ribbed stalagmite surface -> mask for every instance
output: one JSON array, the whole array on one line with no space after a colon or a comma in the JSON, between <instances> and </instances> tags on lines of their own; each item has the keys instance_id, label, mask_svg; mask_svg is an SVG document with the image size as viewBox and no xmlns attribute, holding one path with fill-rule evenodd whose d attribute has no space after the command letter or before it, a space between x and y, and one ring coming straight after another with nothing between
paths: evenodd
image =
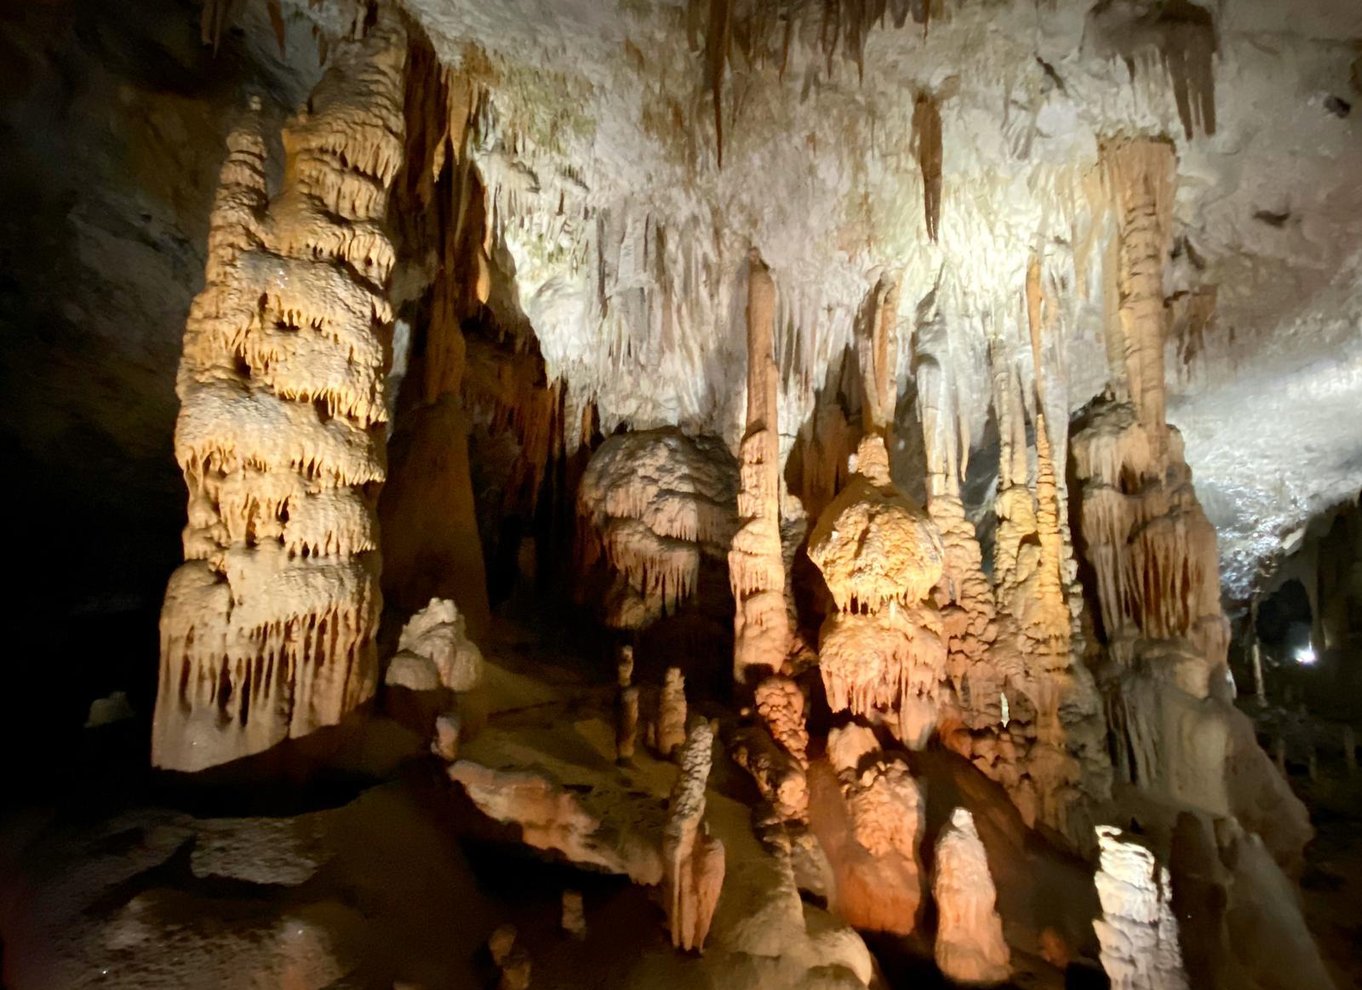
<instances>
[{"instance_id":1,"label":"ribbed stalagmite surface","mask_svg":"<svg viewBox=\"0 0 1362 990\"><path fill-rule=\"evenodd\" d=\"M235 759L338 722L373 694L378 669L373 641L380 606L375 499L384 475L384 393L391 315L383 290L395 259L383 226L389 189L403 158L404 29L385 15L362 41L340 55L302 110L284 127L285 185L272 201L266 193L265 141L253 123L233 133L214 210L205 283L187 322L177 389L181 402L175 449L189 490L189 522L184 532L185 564L170 578L161 619L161 670L152 758L161 767L192 771Z\"/></svg>"},{"instance_id":2,"label":"ribbed stalagmite surface","mask_svg":"<svg viewBox=\"0 0 1362 990\"><path fill-rule=\"evenodd\" d=\"M746 316L748 351L746 431L740 449L740 484L738 494L739 527L729 553L729 568L735 602L734 678L742 685L780 670L791 645L786 593L786 576L780 531L780 461L778 419L778 377L774 354L776 287L773 277L755 249L749 258Z\"/></svg>"}]
</instances>

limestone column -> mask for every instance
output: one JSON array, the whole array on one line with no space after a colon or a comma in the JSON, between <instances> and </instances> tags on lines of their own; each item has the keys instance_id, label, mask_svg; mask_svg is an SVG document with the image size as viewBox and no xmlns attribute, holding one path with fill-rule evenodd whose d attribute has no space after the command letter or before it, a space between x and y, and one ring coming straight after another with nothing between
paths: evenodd
<instances>
[{"instance_id":1,"label":"limestone column","mask_svg":"<svg viewBox=\"0 0 1362 990\"><path fill-rule=\"evenodd\" d=\"M254 754L340 721L374 694L377 672L374 636L381 605L375 500L385 473L384 396L392 318L385 290L395 255L383 228L390 187L403 159L405 32L396 18L384 14L364 39L341 53L300 112L283 128L284 186L272 201L266 193L266 145L255 120L232 134L213 213L204 288L190 308L177 384L181 405L174 446L190 495L182 565L170 579L161 616L161 665L152 744L154 765L189 772Z\"/></svg>"},{"instance_id":2,"label":"limestone column","mask_svg":"<svg viewBox=\"0 0 1362 990\"><path fill-rule=\"evenodd\" d=\"M776 290L774 280L755 248L749 255L748 296L746 311L748 358L747 424L740 450L740 482L737 511L741 522L729 554L729 569L736 607L735 621L734 678L740 684L750 685L781 668L789 648L790 633L785 594L786 581L780 530L780 475L777 378L774 350Z\"/></svg>"}]
</instances>

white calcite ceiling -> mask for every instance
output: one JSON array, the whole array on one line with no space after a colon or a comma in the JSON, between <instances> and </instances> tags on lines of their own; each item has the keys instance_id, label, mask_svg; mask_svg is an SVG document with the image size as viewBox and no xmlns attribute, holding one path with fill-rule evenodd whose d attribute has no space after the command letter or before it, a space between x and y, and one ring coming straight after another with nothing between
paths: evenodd
<instances>
[{"instance_id":1,"label":"white calcite ceiling","mask_svg":"<svg viewBox=\"0 0 1362 990\"><path fill-rule=\"evenodd\" d=\"M822 3L766 4L798 24L783 75L776 56L763 62L733 53L722 87L724 165L717 163L714 111L704 54L688 38L686 3L639 0L404 0L450 65L472 73L487 90L474 141L499 240L513 264L520 305L542 346L550 375L566 377L577 400L597 399L605 426L677 424L737 438L745 368L740 287L748 246L757 246L778 279L783 432L792 436L811 408L814 393L848 341L855 314L883 270L903 273L902 331L918 338L901 356L900 380L928 353L947 370L968 435L979 438L988 411L988 347L1032 373L1020 326L1027 259L1039 251L1062 317L1047 362L1051 401L1079 407L1105 382L1102 268L1108 225L1092 175L1100 137L1160 133L1175 141L1180 161L1175 225L1185 247L1173 266L1168 292L1216 287L1217 318L1199 339L1169 341L1170 418L1183 428L1203 500L1219 528L1230 589L1239 593L1288 527L1362 485L1362 268L1362 96L1350 81L1362 36L1362 5L1353 0L1225 0L1211 7L1219 45L1213 64L1218 130L1187 139L1169 76L1154 47L1134 48L1130 63L1113 50L1138 34L1121 28L1150 5L1111 0L1095 15L1086 2L946 0L928 25L870 26L859 67L843 41L830 59L817 46ZM927 237L913 126L915 95L933 93L941 107L943 184L939 244ZM699 3L701 43L711 4ZM1330 96L1359 106L1345 117Z\"/></svg>"}]
</instances>

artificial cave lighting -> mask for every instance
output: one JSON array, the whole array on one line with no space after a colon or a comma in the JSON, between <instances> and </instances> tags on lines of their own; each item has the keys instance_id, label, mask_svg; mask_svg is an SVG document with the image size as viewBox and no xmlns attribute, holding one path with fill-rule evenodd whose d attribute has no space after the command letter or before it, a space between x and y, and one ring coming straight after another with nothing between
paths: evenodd
<instances>
[{"instance_id":1,"label":"artificial cave lighting","mask_svg":"<svg viewBox=\"0 0 1362 990\"><path fill-rule=\"evenodd\" d=\"M24 579L11 614L10 796L0 814L0 984L13 990L212 988L882 990L912 987L1324 988L1362 985L1362 774L1362 192L1362 7L1350 0L162 0L124 6L51 0L0 14L0 137L4 425Z\"/></svg>"}]
</instances>

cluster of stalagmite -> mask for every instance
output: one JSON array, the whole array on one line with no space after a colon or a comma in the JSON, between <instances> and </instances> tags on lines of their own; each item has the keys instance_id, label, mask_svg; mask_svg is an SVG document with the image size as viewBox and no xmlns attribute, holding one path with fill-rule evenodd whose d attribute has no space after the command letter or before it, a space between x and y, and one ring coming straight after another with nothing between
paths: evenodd
<instances>
[{"instance_id":1,"label":"cluster of stalagmite","mask_svg":"<svg viewBox=\"0 0 1362 990\"><path fill-rule=\"evenodd\" d=\"M697 721L687 738L680 756L680 773L670 795L669 813L662 840L663 884L668 923L673 945L686 950L702 948L712 920L722 887L725 869L724 843L709 834L704 818L706 803L705 792L712 763L713 730L707 721Z\"/></svg>"},{"instance_id":2,"label":"cluster of stalagmite","mask_svg":"<svg viewBox=\"0 0 1362 990\"><path fill-rule=\"evenodd\" d=\"M738 473L729 453L719 442L705 438L692 439L672 428L611 436L593 455L580 481L577 499L577 552L583 592L596 592L599 583L590 580L596 568L606 568L606 585L596 600L603 603L603 620L612 628L641 629L699 595L708 566L721 573L737 524L735 513Z\"/></svg>"},{"instance_id":3,"label":"cluster of stalagmite","mask_svg":"<svg viewBox=\"0 0 1362 990\"><path fill-rule=\"evenodd\" d=\"M1004 938L1001 919L996 910L996 891L988 866L987 857L970 812L964 808L956 808L937 841L932 888L938 911L935 957L941 972L954 982L967 985L995 985L1006 981L1010 975L1010 950Z\"/></svg>"},{"instance_id":4,"label":"cluster of stalagmite","mask_svg":"<svg viewBox=\"0 0 1362 990\"><path fill-rule=\"evenodd\" d=\"M392 314L384 291L395 255L383 228L389 189L403 160L405 31L385 13L362 41L339 55L302 110L283 128L284 185L272 200L267 193L266 141L254 119L232 134L213 211L204 289L195 300L187 323L177 389L181 402L175 446L189 492L188 524L184 532L185 563L170 579L161 618L161 668L152 757L157 766L190 771L240 758L340 721L372 695L378 675L374 638L380 607L375 491L384 478L384 389Z\"/></svg>"},{"instance_id":5,"label":"cluster of stalagmite","mask_svg":"<svg viewBox=\"0 0 1362 990\"><path fill-rule=\"evenodd\" d=\"M740 526L733 538L728 559L735 606L734 681L746 685L782 668L792 643L786 593L786 569L781 537L781 469L778 424L778 378L774 349L776 286L770 272L755 248L749 256L746 318L748 360L746 429L740 448L740 475L737 501Z\"/></svg>"},{"instance_id":6,"label":"cluster of stalagmite","mask_svg":"<svg viewBox=\"0 0 1362 990\"><path fill-rule=\"evenodd\" d=\"M1102 965L1114 990L1185 990L1187 984L1179 942L1177 920L1173 912L1170 872L1158 864L1148 848L1123 838L1120 830L1109 826L1097 826L1101 862L1095 880L1103 915L1094 921Z\"/></svg>"}]
</instances>

